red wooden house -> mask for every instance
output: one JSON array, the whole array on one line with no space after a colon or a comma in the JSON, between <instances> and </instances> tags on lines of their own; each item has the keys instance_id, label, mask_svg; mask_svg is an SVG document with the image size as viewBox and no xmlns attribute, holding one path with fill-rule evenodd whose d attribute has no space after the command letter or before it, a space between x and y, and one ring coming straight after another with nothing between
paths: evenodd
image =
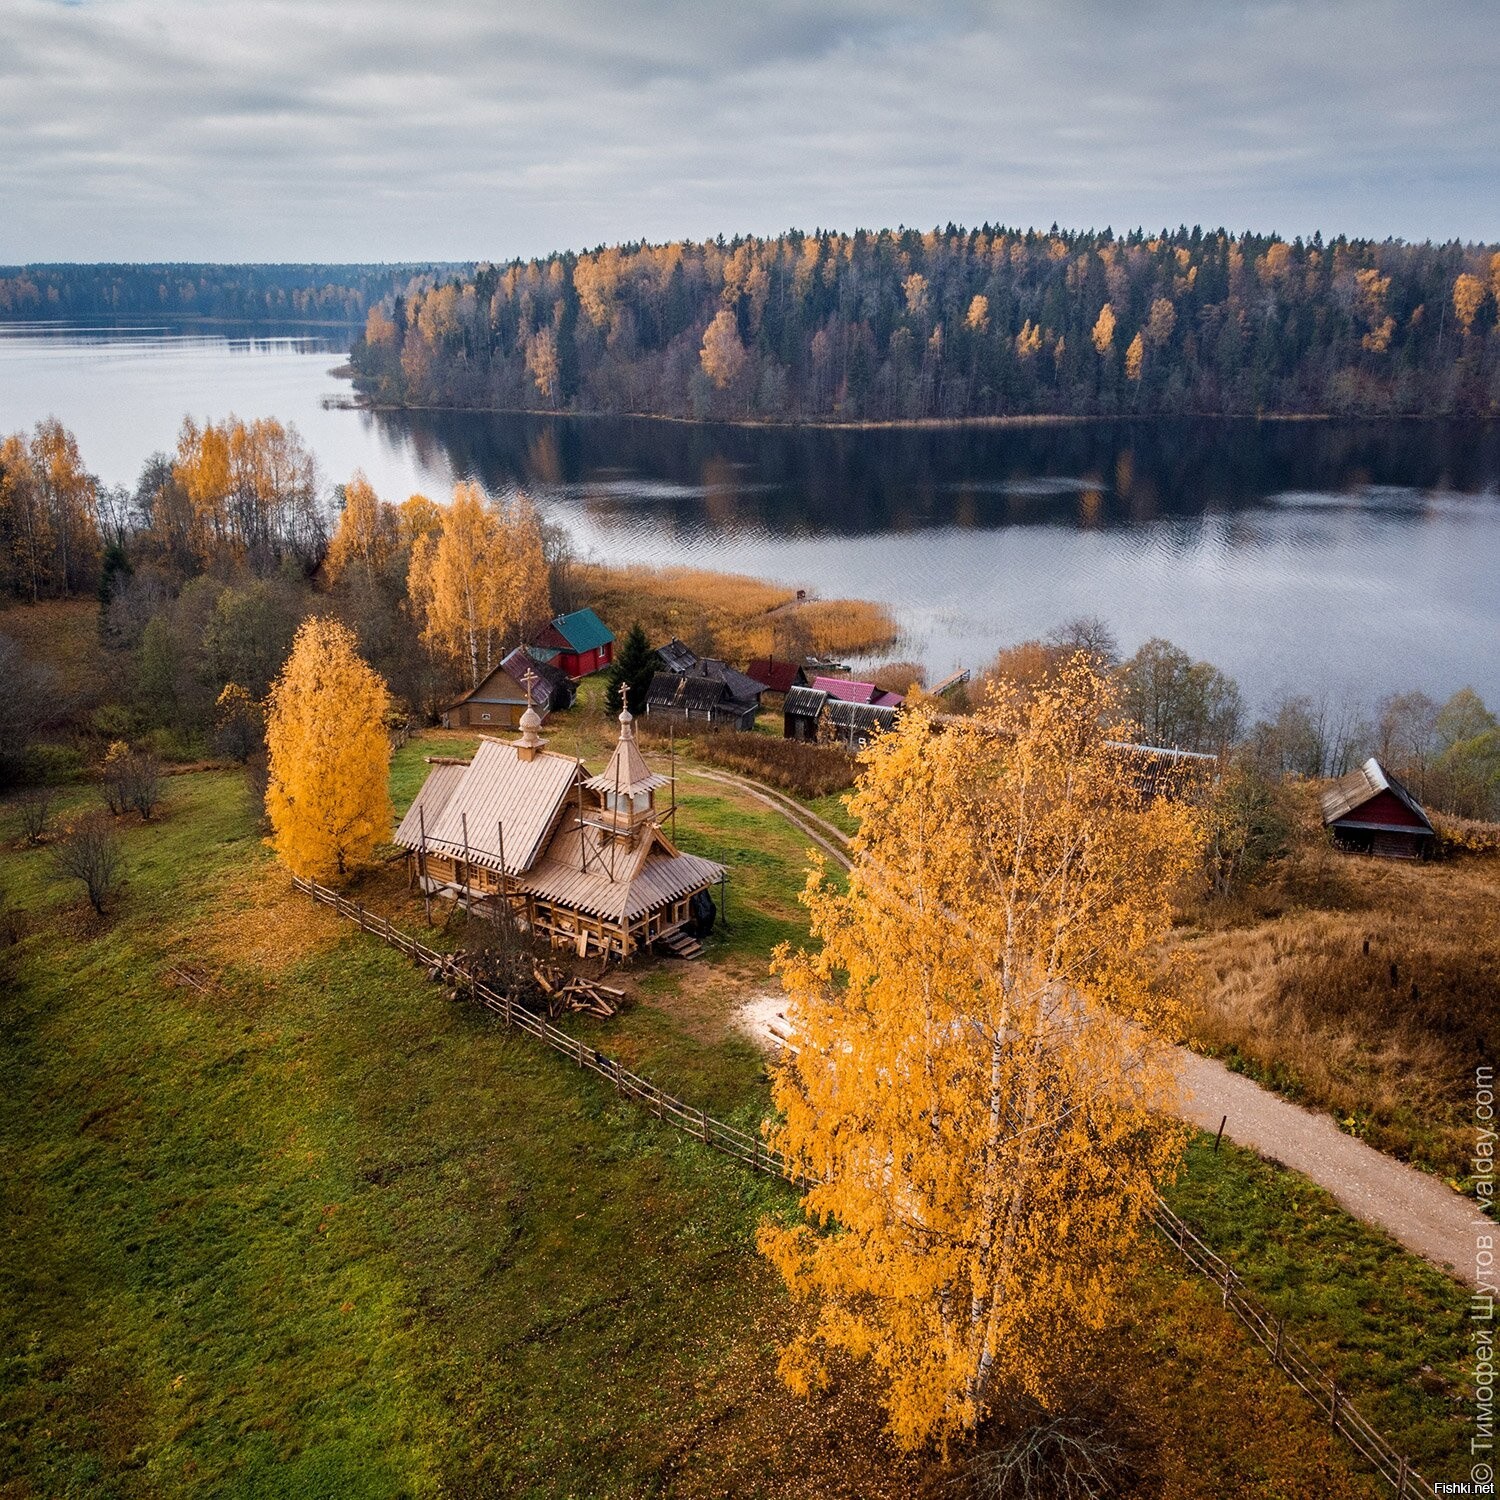
<instances>
[{"instance_id":1,"label":"red wooden house","mask_svg":"<svg viewBox=\"0 0 1500 1500\"><path fill-rule=\"evenodd\" d=\"M612 663L614 636L591 608L585 608L555 617L538 633L531 645L531 654L551 663L575 681L607 667Z\"/></svg>"},{"instance_id":2,"label":"red wooden house","mask_svg":"<svg viewBox=\"0 0 1500 1500\"><path fill-rule=\"evenodd\" d=\"M1324 823L1332 832L1337 846L1347 850L1370 853L1389 858L1420 859L1426 855L1436 834L1423 808L1409 792L1372 757L1360 768L1336 780L1321 796Z\"/></svg>"}]
</instances>

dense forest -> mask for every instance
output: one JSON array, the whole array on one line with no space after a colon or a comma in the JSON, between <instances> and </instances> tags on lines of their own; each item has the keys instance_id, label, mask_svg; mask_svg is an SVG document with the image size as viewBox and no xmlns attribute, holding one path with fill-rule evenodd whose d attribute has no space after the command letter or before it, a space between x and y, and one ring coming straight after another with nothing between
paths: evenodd
<instances>
[{"instance_id":1,"label":"dense forest","mask_svg":"<svg viewBox=\"0 0 1500 1500\"><path fill-rule=\"evenodd\" d=\"M1037 414L1217 413L1486 414L1500 411L1500 252L1488 246L1338 239L1309 241L1185 228L1157 235L949 228L943 230L786 234L776 238L628 246L499 265L394 292L371 311L352 358L363 390L377 404L649 413L698 418L876 421Z\"/></svg>"},{"instance_id":2,"label":"dense forest","mask_svg":"<svg viewBox=\"0 0 1500 1500\"><path fill-rule=\"evenodd\" d=\"M238 321L303 321L360 323L372 306L398 289L409 294L448 276L467 274L470 268L451 265L224 265L182 264L54 265L0 266L0 322L63 319L169 318Z\"/></svg>"}]
</instances>

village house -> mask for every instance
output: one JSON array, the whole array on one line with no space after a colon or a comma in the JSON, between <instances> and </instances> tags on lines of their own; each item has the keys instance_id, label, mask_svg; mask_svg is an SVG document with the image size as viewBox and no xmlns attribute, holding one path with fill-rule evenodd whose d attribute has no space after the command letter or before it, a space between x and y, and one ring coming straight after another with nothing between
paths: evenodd
<instances>
[{"instance_id":1,"label":"village house","mask_svg":"<svg viewBox=\"0 0 1500 1500\"><path fill-rule=\"evenodd\" d=\"M1350 852L1362 852L1388 858L1421 859L1430 851L1436 833L1422 805L1372 756L1359 768L1336 780L1321 796L1324 825L1330 829L1336 846Z\"/></svg>"},{"instance_id":2,"label":"village house","mask_svg":"<svg viewBox=\"0 0 1500 1500\"><path fill-rule=\"evenodd\" d=\"M551 663L574 682L609 666L613 662L614 635L591 608L585 608L557 616L538 633L528 650L536 659Z\"/></svg>"},{"instance_id":3,"label":"village house","mask_svg":"<svg viewBox=\"0 0 1500 1500\"><path fill-rule=\"evenodd\" d=\"M808 680L804 667L796 662L767 658L751 660L747 665L746 675L760 683L765 691L784 695L794 687L807 685Z\"/></svg>"},{"instance_id":4,"label":"village house","mask_svg":"<svg viewBox=\"0 0 1500 1500\"><path fill-rule=\"evenodd\" d=\"M472 760L430 758L430 773L395 834L395 843L406 850L409 878L427 893L447 895L481 911L503 902L534 935L585 957L623 958L655 945L684 958L695 956L717 913L710 889L727 877L723 865L680 851L664 831L656 796L671 781L652 771L637 747L631 713L621 712L618 742L606 770L594 777L576 757L550 751L540 733L541 715L531 706L520 716L521 734L515 741L483 738Z\"/></svg>"},{"instance_id":5,"label":"village house","mask_svg":"<svg viewBox=\"0 0 1500 1500\"><path fill-rule=\"evenodd\" d=\"M718 677L667 672L655 673L647 690L644 708L647 715L653 722L662 721L687 725L697 723L708 727L745 731L754 730L759 701L735 699L727 682Z\"/></svg>"},{"instance_id":6,"label":"village house","mask_svg":"<svg viewBox=\"0 0 1500 1500\"><path fill-rule=\"evenodd\" d=\"M809 685L791 687L783 702L784 738L807 742L824 741L855 751L866 748L876 734L894 727L904 696L884 690L871 683L819 676Z\"/></svg>"},{"instance_id":7,"label":"village house","mask_svg":"<svg viewBox=\"0 0 1500 1500\"><path fill-rule=\"evenodd\" d=\"M502 664L516 681L525 684L528 672L534 679L531 684L532 701L544 718L550 712L562 711L572 707L577 697L577 686L566 674L552 662L532 654L531 648L516 647L503 659Z\"/></svg>"},{"instance_id":8,"label":"village house","mask_svg":"<svg viewBox=\"0 0 1500 1500\"><path fill-rule=\"evenodd\" d=\"M524 712L531 700L526 686L502 663L485 676L475 687L441 710L441 722L444 728L514 729L519 727Z\"/></svg>"}]
</instances>

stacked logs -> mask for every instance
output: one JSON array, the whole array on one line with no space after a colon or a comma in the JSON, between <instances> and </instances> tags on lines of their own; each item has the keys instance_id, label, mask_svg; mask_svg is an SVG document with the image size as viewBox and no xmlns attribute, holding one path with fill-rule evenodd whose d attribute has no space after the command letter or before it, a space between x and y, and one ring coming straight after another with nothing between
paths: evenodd
<instances>
[{"instance_id":1,"label":"stacked logs","mask_svg":"<svg viewBox=\"0 0 1500 1500\"><path fill-rule=\"evenodd\" d=\"M533 963L533 978L546 999L549 1019L554 1019L564 1011L590 1014L600 1018L611 1018L617 1013L625 997L625 991L583 977L570 974L555 964L540 958Z\"/></svg>"}]
</instances>

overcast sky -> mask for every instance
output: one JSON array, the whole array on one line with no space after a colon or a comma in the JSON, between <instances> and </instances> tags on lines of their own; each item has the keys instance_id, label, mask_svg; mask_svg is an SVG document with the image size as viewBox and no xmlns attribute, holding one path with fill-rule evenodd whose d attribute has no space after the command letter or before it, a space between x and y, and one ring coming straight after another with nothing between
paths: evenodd
<instances>
[{"instance_id":1,"label":"overcast sky","mask_svg":"<svg viewBox=\"0 0 1500 1500\"><path fill-rule=\"evenodd\" d=\"M607 242L811 228L992 222L1078 227L1201 224L1282 231L1500 240L1500 6L1493 0L990 0L805 0L76 0L0 0L0 261L495 259Z\"/></svg>"}]
</instances>

